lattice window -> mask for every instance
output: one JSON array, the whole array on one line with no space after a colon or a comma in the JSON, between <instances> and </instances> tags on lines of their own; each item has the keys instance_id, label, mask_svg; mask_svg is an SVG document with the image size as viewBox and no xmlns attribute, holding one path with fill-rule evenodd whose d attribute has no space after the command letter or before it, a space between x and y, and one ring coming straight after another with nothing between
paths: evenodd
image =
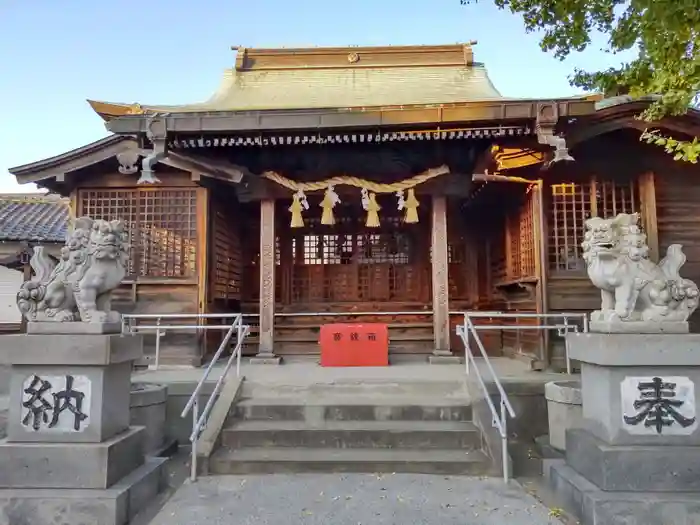
<instances>
[{"instance_id":1,"label":"lattice window","mask_svg":"<svg viewBox=\"0 0 700 525\"><path fill-rule=\"evenodd\" d=\"M534 200L531 193L529 193L526 201L519 211L519 242L520 268L519 277L531 277L536 275L536 266L535 225L535 217Z\"/></svg>"},{"instance_id":2,"label":"lattice window","mask_svg":"<svg viewBox=\"0 0 700 525\"><path fill-rule=\"evenodd\" d=\"M595 211L597 216L606 218L613 217L619 213L633 213L639 210L638 187L637 181L624 182L608 181L596 182L595 186L596 192L596 207Z\"/></svg>"},{"instance_id":3,"label":"lattice window","mask_svg":"<svg viewBox=\"0 0 700 525\"><path fill-rule=\"evenodd\" d=\"M536 275L535 256L535 233L534 228L535 220L532 194L528 191L521 205L507 216L505 223L505 250L504 254L506 266L505 279L509 281L532 277Z\"/></svg>"},{"instance_id":4,"label":"lattice window","mask_svg":"<svg viewBox=\"0 0 700 525\"><path fill-rule=\"evenodd\" d=\"M585 220L593 216L609 218L621 213L633 213L639 211L638 185L636 181L590 181L592 182L556 184L551 186L551 202L548 246L549 268L554 271L585 271L581 245L585 232Z\"/></svg>"},{"instance_id":5,"label":"lattice window","mask_svg":"<svg viewBox=\"0 0 700 525\"><path fill-rule=\"evenodd\" d=\"M507 279L518 279L521 275L521 253L520 230L520 214L516 213L508 217L507 222L507 251Z\"/></svg>"},{"instance_id":6,"label":"lattice window","mask_svg":"<svg viewBox=\"0 0 700 525\"><path fill-rule=\"evenodd\" d=\"M121 219L126 223L131 243L130 259L128 269L128 276L169 277L196 277L196 189L135 189L133 190L81 190L79 194L81 214L95 218L108 220Z\"/></svg>"},{"instance_id":7,"label":"lattice window","mask_svg":"<svg viewBox=\"0 0 700 525\"><path fill-rule=\"evenodd\" d=\"M571 271L583 270L585 266L582 257L581 243L585 232L584 221L591 216L591 189L588 183L583 184L565 183L551 186L551 199L550 236L548 249L550 270Z\"/></svg>"},{"instance_id":8,"label":"lattice window","mask_svg":"<svg viewBox=\"0 0 700 525\"><path fill-rule=\"evenodd\" d=\"M80 215L87 216L97 219L110 220L125 220L131 248L127 271L127 276L135 276L135 266L136 254L138 247L137 223L136 190L103 190L95 191L82 189L79 193L79 205Z\"/></svg>"}]
</instances>

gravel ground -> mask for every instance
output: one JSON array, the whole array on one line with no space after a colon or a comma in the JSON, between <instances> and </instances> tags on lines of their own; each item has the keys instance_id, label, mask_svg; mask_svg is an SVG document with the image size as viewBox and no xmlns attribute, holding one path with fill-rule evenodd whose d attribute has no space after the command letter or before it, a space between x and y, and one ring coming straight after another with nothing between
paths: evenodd
<instances>
[{"instance_id":1,"label":"gravel ground","mask_svg":"<svg viewBox=\"0 0 700 525\"><path fill-rule=\"evenodd\" d=\"M499 479L492 479L401 474L339 474L321 475L222 476L201 478L195 483L185 482L150 524L152 525L216 525L221 524L254 525L416 525L420 524L441 525L561 525L561 521L549 516L549 510L514 482L507 486Z\"/></svg>"}]
</instances>

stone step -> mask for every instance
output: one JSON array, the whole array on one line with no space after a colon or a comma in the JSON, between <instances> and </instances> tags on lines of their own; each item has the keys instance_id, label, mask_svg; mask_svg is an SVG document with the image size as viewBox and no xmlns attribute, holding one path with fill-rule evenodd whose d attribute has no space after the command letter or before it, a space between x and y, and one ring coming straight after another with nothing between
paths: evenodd
<instances>
[{"instance_id":1,"label":"stone step","mask_svg":"<svg viewBox=\"0 0 700 525\"><path fill-rule=\"evenodd\" d=\"M222 445L235 449L250 447L284 448L291 447L309 448L368 449L444 449L477 450L480 446L480 435L473 423L444 421L325 421L317 426L299 421L243 421L223 430L222 437Z\"/></svg>"},{"instance_id":2,"label":"stone step","mask_svg":"<svg viewBox=\"0 0 700 525\"><path fill-rule=\"evenodd\" d=\"M210 457L209 474L253 474L319 472L394 473L412 473L479 476L493 474L489 459L481 451L435 450L428 454L422 449L404 449L400 450L384 449L280 448L246 448L235 450L221 448Z\"/></svg>"},{"instance_id":3,"label":"stone step","mask_svg":"<svg viewBox=\"0 0 700 525\"><path fill-rule=\"evenodd\" d=\"M292 399L285 401L278 399L244 399L231 409L234 419L251 420L300 421L310 420L343 421L471 421L472 417L471 407L468 399L444 399L431 401L417 400L413 403L406 399L397 399L393 402L386 400L362 400L355 397L347 399L344 403L337 399L328 404L308 403Z\"/></svg>"}]
</instances>

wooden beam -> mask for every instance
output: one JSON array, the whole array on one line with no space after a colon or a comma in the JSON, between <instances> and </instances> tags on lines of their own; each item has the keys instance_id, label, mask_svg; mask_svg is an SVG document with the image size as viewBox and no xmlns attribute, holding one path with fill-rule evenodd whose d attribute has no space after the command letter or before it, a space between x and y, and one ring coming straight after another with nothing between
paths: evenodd
<instances>
[{"instance_id":1,"label":"wooden beam","mask_svg":"<svg viewBox=\"0 0 700 525\"><path fill-rule=\"evenodd\" d=\"M641 214L644 230L647 236L647 244L649 248L649 256L652 261L659 262L659 243L656 196L655 185L655 176L653 172L646 172L640 178L640 200Z\"/></svg>"},{"instance_id":2,"label":"wooden beam","mask_svg":"<svg viewBox=\"0 0 700 525\"><path fill-rule=\"evenodd\" d=\"M242 181L244 177L252 175L247 168L216 159L190 155L179 152L170 151L167 158L163 162L174 167L188 171L196 171L205 176L214 178L234 184L238 184Z\"/></svg>"},{"instance_id":3,"label":"wooden beam","mask_svg":"<svg viewBox=\"0 0 700 525\"><path fill-rule=\"evenodd\" d=\"M447 199L443 196L434 196L432 202L431 219L431 236L432 258L431 262L432 276L432 293L434 336L435 348L433 354L437 357L452 357L450 346L449 300L448 273L447 219Z\"/></svg>"},{"instance_id":4,"label":"wooden beam","mask_svg":"<svg viewBox=\"0 0 700 525\"><path fill-rule=\"evenodd\" d=\"M275 302L275 257L276 253L275 214L275 200L267 199L260 202L260 249L259 266L260 282L259 305L259 346L258 353L251 362L265 364L279 364L280 360L274 353L274 324Z\"/></svg>"},{"instance_id":5,"label":"wooden beam","mask_svg":"<svg viewBox=\"0 0 700 525\"><path fill-rule=\"evenodd\" d=\"M197 312L201 314L206 313L208 296L207 292L208 276L207 252L208 242L208 210L209 190L206 188L197 188L196 193L196 210L197 238L196 259L198 279L198 303ZM204 358L207 351L207 331L203 330L199 337L200 358Z\"/></svg>"}]
</instances>

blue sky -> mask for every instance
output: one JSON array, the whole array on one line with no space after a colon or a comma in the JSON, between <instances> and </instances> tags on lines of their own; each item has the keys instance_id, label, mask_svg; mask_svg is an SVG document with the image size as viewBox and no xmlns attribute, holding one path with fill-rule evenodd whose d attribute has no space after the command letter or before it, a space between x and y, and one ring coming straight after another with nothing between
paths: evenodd
<instances>
[{"instance_id":1,"label":"blue sky","mask_svg":"<svg viewBox=\"0 0 700 525\"><path fill-rule=\"evenodd\" d=\"M575 67L597 69L618 63L619 58L600 51L605 41L601 38L590 50L561 62L540 50L537 35L526 34L520 18L495 8L491 0L480 0L477 5L461 6L459 0L408 1L394 0L355 0L350 2L261 0L0 0L0 97L3 107L0 122L0 192L33 191L31 186L19 186L6 169L76 148L107 135L103 122L86 103L87 98L110 101L161 104L198 102L214 93L224 69L233 66L235 55L230 46L266 47L443 44L476 40L475 59L486 64L495 86L507 97L553 97L577 94L566 79Z\"/></svg>"}]
</instances>

